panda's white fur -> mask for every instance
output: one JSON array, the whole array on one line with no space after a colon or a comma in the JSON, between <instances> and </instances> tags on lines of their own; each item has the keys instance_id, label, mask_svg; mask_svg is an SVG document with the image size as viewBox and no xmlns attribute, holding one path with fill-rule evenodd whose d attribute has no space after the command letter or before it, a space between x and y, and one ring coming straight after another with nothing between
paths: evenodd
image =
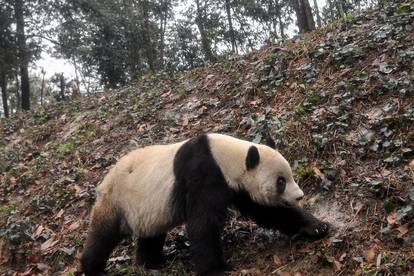
<instances>
[{"instance_id":1,"label":"panda's white fur","mask_svg":"<svg viewBox=\"0 0 414 276\"><path fill-rule=\"evenodd\" d=\"M89 233L81 259L82 269L86 275L96 275L103 271L107 258L126 232L131 232L140 239L137 251L137 260L148 267L157 266L162 258L162 249L167 231L179 224L186 223L191 243L192 256L196 271L200 275L211 272L224 270L224 263L221 250L220 234L223 229L228 206L233 205L239 209L242 215L252 218L260 225L280 230L289 235L303 231L313 237L321 237L327 233L328 226L301 209L294 206L297 200L303 197L303 192L293 179L290 166L280 153L268 146L254 143L219 134L208 134L174 144L149 146L135 150L120 159L97 188L97 198L92 212ZM287 187L278 192L277 183L280 177L284 178Z\"/></svg>"},{"instance_id":2,"label":"panda's white fur","mask_svg":"<svg viewBox=\"0 0 414 276\"><path fill-rule=\"evenodd\" d=\"M249 192L250 195L256 202L269 205L281 202L277 195L275 181L278 176L284 176L286 180L286 189L281 198L291 203L296 203L297 199L305 195L294 180L290 166L284 157L277 151L268 146L255 143L220 134L209 134L208 136L213 156L221 169L230 187L237 191L241 188ZM258 167L252 170L247 170L245 163L246 154L251 146L255 146L258 149L260 157L260 162Z\"/></svg>"},{"instance_id":3,"label":"panda's white fur","mask_svg":"<svg viewBox=\"0 0 414 276\"><path fill-rule=\"evenodd\" d=\"M159 145L149 146L135 150L122 157L106 176L103 181L97 188L97 201L106 199L122 210L129 225L132 229L135 235L143 237L154 235L164 232L175 226L172 221L171 209L168 205L168 199L172 192L173 186L175 180L173 170L174 157L179 149L186 141L168 145Z\"/></svg>"},{"instance_id":4,"label":"panda's white fur","mask_svg":"<svg viewBox=\"0 0 414 276\"><path fill-rule=\"evenodd\" d=\"M103 198L122 209L128 223L136 236L146 237L162 233L178 225L172 219L171 208L168 201L173 189L175 178L173 170L174 156L186 141L167 145L159 145L149 146L132 151L118 161L97 189L98 201ZM304 195L302 191L293 179L291 169L288 163L280 153L270 147L220 134L208 134L210 149L214 158L221 169L229 186L236 191L243 189L248 192L255 201L262 204L271 205L280 202L276 189L275 181L278 176L284 176L287 182L285 192L281 195L282 199L294 203ZM245 159L250 146L257 146L260 157L259 167L248 171L245 164Z\"/></svg>"}]
</instances>

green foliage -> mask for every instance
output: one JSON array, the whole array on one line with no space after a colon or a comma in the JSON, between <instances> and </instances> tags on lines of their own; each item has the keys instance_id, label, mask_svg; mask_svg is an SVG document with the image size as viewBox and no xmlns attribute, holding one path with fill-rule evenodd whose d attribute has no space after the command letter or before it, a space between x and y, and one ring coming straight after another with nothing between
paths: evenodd
<instances>
[{"instance_id":1,"label":"green foliage","mask_svg":"<svg viewBox=\"0 0 414 276\"><path fill-rule=\"evenodd\" d=\"M61 155L65 155L71 153L75 150L76 146L76 143L74 141L70 141L59 145L57 149L57 152Z\"/></svg>"},{"instance_id":2,"label":"green foliage","mask_svg":"<svg viewBox=\"0 0 414 276\"><path fill-rule=\"evenodd\" d=\"M306 97L303 103L302 103L295 107L294 112L294 113L297 117L301 117L304 116L313 110L315 106L319 104L322 98L321 97L319 93L312 91L310 91L306 93Z\"/></svg>"},{"instance_id":3,"label":"green foliage","mask_svg":"<svg viewBox=\"0 0 414 276\"><path fill-rule=\"evenodd\" d=\"M294 110L294 114L298 117L301 117L307 114L307 109L306 111L302 104L301 104L297 106L296 106Z\"/></svg>"},{"instance_id":4,"label":"green foliage","mask_svg":"<svg viewBox=\"0 0 414 276\"><path fill-rule=\"evenodd\" d=\"M299 164L294 170L294 175L297 177L298 181L303 181L309 178L310 177L314 176L314 172L312 168L302 164Z\"/></svg>"}]
</instances>

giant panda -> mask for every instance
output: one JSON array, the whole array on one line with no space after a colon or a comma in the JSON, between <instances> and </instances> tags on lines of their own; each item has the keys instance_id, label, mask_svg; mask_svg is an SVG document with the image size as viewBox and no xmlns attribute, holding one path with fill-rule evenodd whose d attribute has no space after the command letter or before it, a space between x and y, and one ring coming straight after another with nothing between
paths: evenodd
<instances>
[{"instance_id":1,"label":"giant panda","mask_svg":"<svg viewBox=\"0 0 414 276\"><path fill-rule=\"evenodd\" d=\"M81 258L81 269L87 275L96 275L103 273L107 259L116 245L126 236L131 234L138 238L136 253L137 263L153 269L162 266L164 260L162 250L167 232L176 226L186 223L186 229L190 243L191 258L197 275L224 275L227 266L223 258L221 238L229 207L235 207L244 216L252 219L260 226L278 230L290 236L297 235L305 235L315 239L323 237L328 233L328 225L301 209L297 203L305 195L293 178L289 164L281 154L275 149L273 140L269 140L268 145L257 144L220 134L205 134L200 136L174 144L149 146L135 150L120 159L97 187L97 198L92 211L89 231Z\"/></svg>"}]
</instances>

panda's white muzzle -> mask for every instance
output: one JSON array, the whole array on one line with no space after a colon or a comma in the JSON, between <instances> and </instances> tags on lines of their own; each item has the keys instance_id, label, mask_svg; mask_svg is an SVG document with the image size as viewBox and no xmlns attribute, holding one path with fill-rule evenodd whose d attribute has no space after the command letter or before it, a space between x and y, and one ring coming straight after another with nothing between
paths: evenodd
<instances>
[{"instance_id":1,"label":"panda's white muzzle","mask_svg":"<svg viewBox=\"0 0 414 276\"><path fill-rule=\"evenodd\" d=\"M293 182L288 183L288 185L286 185L286 188L283 194L282 193L282 198L288 202L293 204L297 204L304 196L304 192L302 191L297 183L293 181Z\"/></svg>"}]
</instances>

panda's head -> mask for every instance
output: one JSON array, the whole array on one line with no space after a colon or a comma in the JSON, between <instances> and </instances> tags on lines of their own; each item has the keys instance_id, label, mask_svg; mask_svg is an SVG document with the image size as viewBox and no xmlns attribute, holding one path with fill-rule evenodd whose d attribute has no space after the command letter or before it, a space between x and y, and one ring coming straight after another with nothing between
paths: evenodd
<instances>
[{"instance_id":1,"label":"panda's head","mask_svg":"<svg viewBox=\"0 0 414 276\"><path fill-rule=\"evenodd\" d=\"M248 191L253 200L266 205L273 205L281 203L297 204L303 198L304 194L296 182L294 181L291 168L289 164L286 160L275 148L273 140L269 139L266 146L264 145L251 145L247 153L245 162L246 168L243 184L244 188Z\"/></svg>"}]
</instances>

